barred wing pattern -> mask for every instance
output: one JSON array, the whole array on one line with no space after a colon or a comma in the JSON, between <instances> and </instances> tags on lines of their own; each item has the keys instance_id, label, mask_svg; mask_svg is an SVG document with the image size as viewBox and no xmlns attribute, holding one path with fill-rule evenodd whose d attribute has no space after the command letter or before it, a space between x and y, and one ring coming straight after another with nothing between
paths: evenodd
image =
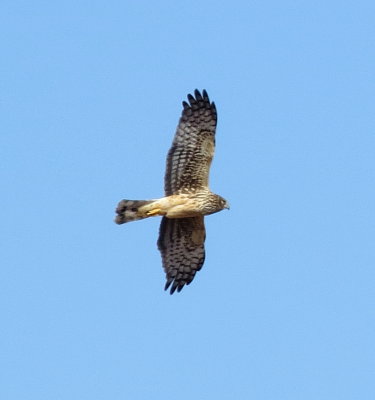
<instances>
[{"instance_id":1,"label":"barred wing pattern","mask_svg":"<svg viewBox=\"0 0 375 400\"><path fill-rule=\"evenodd\" d=\"M171 148L168 153L165 177L165 196L180 193L193 193L200 189L208 188L209 171L215 148L215 133L217 121L217 116L215 104L210 102L207 92L203 89L202 96L199 91L195 90L195 97L188 95L189 104L183 101L183 110ZM204 216L190 218L170 219L163 217L159 232L158 247L162 256L163 265L167 278L165 291L171 286L170 292L172 295L177 288L178 292L192 281L197 271L201 270L205 257L205 250L204 246L205 236Z\"/></svg>"},{"instance_id":2,"label":"barred wing pattern","mask_svg":"<svg viewBox=\"0 0 375 400\"><path fill-rule=\"evenodd\" d=\"M157 243L162 256L163 265L167 278L165 289L166 291L171 284L171 295L176 289L179 293L185 284L188 285L193 279L197 271L199 271L204 263L205 255L204 243L205 239L205 235L204 216L176 219L169 219L163 216L160 228L159 238Z\"/></svg>"},{"instance_id":3,"label":"barred wing pattern","mask_svg":"<svg viewBox=\"0 0 375 400\"><path fill-rule=\"evenodd\" d=\"M203 97L198 90L195 90L195 98L189 94L188 99L190 104L183 102L183 110L175 135L172 145L168 153L165 177L165 195L170 195L183 192L194 192L198 189L203 188L208 186L208 182L209 170L214 153L215 143L215 133L217 121L217 114L215 104L210 101L206 91L202 90Z\"/></svg>"}]
</instances>

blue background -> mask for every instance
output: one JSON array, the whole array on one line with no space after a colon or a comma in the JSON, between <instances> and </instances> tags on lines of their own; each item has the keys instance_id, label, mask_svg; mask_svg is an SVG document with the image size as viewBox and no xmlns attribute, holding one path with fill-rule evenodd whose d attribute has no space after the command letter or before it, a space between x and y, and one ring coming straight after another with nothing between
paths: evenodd
<instances>
[{"instance_id":1,"label":"blue background","mask_svg":"<svg viewBox=\"0 0 375 400\"><path fill-rule=\"evenodd\" d=\"M375 252L375 161L374 72L375 8L374 1L156 1L103 1L3 1L0 6L1 53L0 72L1 133L0 138L1 200L0 337L0 398L5 400L84 399L247 399L274 400L375 399ZM159 219L155 218L118 227L113 222L115 206L123 198L154 198L162 195L165 160L181 110L181 103L194 88L206 89L218 108L217 150L211 172L211 188L229 200L232 209L207 217L206 263L191 285L173 296L163 291L165 279L156 245Z\"/></svg>"}]
</instances>

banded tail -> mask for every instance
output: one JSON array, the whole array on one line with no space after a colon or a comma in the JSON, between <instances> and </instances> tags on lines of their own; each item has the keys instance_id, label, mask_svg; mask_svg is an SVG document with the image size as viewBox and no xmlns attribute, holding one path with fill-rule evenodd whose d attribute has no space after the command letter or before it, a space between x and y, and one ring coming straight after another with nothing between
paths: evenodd
<instances>
[{"instance_id":1,"label":"banded tail","mask_svg":"<svg viewBox=\"0 0 375 400\"><path fill-rule=\"evenodd\" d=\"M144 207L151 205L156 201L154 200L122 200L118 205L116 211L117 215L114 221L118 224L121 224L142 219L147 218L153 215L150 211L153 207Z\"/></svg>"}]
</instances>

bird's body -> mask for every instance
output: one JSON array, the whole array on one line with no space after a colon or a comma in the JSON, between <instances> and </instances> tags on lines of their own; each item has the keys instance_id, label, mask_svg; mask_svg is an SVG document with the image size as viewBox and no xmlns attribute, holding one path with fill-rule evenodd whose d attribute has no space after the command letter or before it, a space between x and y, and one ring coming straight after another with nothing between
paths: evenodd
<instances>
[{"instance_id":1,"label":"bird's body","mask_svg":"<svg viewBox=\"0 0 375 400\"><path fill-rule=\"evenodd\" d=\"M153 216L164 216L168 218L180 218L193 217L212 214L222 210L225 204L225 200L213 193L208 191L201 191L193 194L195 195L183 194L173 195L151 200L122 200L116 209L117 215L115 222L121 224Z\"/></svg>"},{"instance_id":2,"label":"bird's body","mask_svg":"<svg viewBox=\"0 0 375 400\"><path fill-rule=\"evenodd\" d=\"M176 290L180 291L185 284L189 284L203 264L205 256L204 245L205 237L204 216L215 213L229 207L225 199L211 192L208 186L209 170L214 153L217 116L215 104L209 100L206 90L201 93L196 89L195 96L188 95L189 104L183 101L183 110L171 148L168 153L165 177L165 197L151 200L123 200L117 205L115 222L119 224L155 216L163 216L159 232L158 247L162 254L163 264L167 277L166 290L172 283L171 294Z\"/></svg>"}]
</instances>

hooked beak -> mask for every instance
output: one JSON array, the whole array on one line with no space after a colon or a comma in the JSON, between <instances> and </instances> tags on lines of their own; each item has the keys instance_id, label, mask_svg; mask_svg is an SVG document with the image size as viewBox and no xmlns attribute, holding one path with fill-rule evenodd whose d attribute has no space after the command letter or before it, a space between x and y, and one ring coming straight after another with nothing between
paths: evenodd
<instances>
[{"instance_id":1,"label":"hooked beak","mask_svg":"<svg viewBox=\"0 0 375 400\"><path fill-rule=\"evenodd\" d=\"M229 210L230 208L230 206L228 202L227 201L224 207L224 208Z\"/></svg>"}]
</instances>

